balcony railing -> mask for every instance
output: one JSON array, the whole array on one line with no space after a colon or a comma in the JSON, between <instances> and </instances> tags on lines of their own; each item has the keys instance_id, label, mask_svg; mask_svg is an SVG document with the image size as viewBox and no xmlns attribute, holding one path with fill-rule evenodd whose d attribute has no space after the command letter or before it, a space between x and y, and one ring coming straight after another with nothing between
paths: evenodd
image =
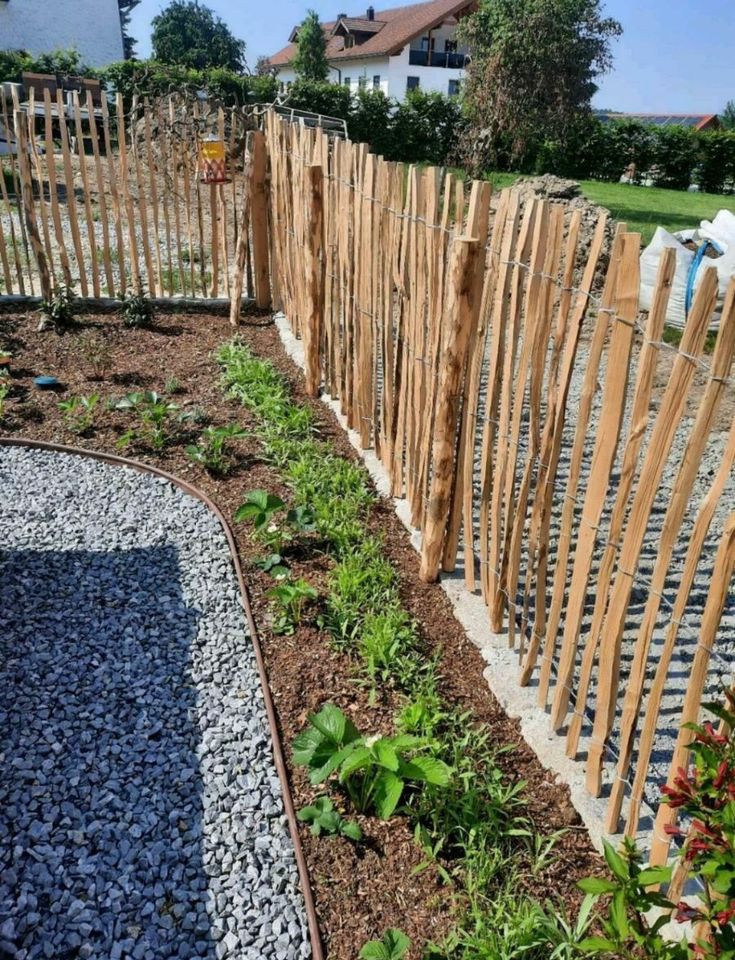
<instances>
[{"instance_id":1,"label":"balcony railing","mask_svg":"<svg viewBox=\"0 0 735 960\"><path fill-rule=\"evenodd\" d=\"M466 66L469 58L466 54L453 52L432 52L417 50L409 50L409 61L410 65L419 66L427 66L443 68L462 69Z\"/></svg>"}]
</instances>

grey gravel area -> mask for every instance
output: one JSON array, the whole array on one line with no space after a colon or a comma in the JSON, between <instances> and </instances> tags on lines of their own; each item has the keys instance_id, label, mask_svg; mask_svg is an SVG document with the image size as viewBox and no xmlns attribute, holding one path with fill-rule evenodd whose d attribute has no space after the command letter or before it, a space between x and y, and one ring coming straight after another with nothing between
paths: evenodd
<instances>
[{"instance_id":1,"label":"grey gravel area","mask_svg":"<svg viewBox=\"0 0 735 960\"><path fill-rule=\"evenodd\" d=\"M0 448L0 903L0 959L13 960L220 958L294 960L311 957L305 914L255 659L225 538L217 519L200 503L159 478L75 456L16 448Z\"/></svg>"}]
</instances>

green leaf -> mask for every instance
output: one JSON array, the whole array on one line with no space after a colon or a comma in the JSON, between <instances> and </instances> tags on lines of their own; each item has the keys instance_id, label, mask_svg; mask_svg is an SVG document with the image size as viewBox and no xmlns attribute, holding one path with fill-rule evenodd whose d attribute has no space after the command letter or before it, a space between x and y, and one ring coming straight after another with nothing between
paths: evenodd
<instances>
[{"instance_id":1,"label":"green leaf","mask_svg":"<svg viewBox=\"0 0 735 960\"><path fill-rule=\"evenodd\" d=\"M354 745L348 745L340 750L336 750L332 744L323 742L312 757L311 765L310 782L314 785L321 783L334 772L355 749Z\"/></svg>"},{"instance_id":2,"label":"green leaf","mask_svg":"<svg viewBox=\"0 0 735 960\"><path fill-rule=\"evenodd\" d=\"M246 520L257 518L262 516L263 512L260 507L253 503L249 503L245 502L236 511L234 515L235 522L242 522Z\"/></svg>"},{"instance_id":3,"label":"green leaf","mask_svg":"<svg viewBox=\"0 0 735 960\"><path fill-rule=\"evenodd\" d=\"M293 754L294 762L298 765L308 765L310 762L316 750L323 742L323 738L319 731L311 727L303 731L294 738L293 745Z\"/></svg>"},{"instance_id":4,"label":"green leaf","mask_svg":"<svg viewBox=\"0 0 735 960\"><path fill-rule=\"evenodd\" d=\"M343 821L340 828L343 835L349 839L358 842L362 839L363 834L359 824L355 821Z\"/></svg>"},{"instance_id":5,"label":"green leaf","mask_svg":"<svg viewBox=\"0 0 735 960\"><path fill-rule=\"evenodd\" d=\"M399 758L390 740L382 738L375 742L372 748L373 755L379 764L385 768L394 772L398 771L399 765Z\"/></svg>"},{"instance_id":6,"label":"green leaf","mask_svg":"<svg viewBox=\"0 0 735 960\"><path fill-rule=\"evenodd\" d=\"M617 952L617 944L613 941L609 939L597 936L593 936L580 941L578 948L585 952L595 953L608 952Z\"/></svg>"},{"instance_id":7,"label":"green leaf","mask_svg":"<svg viewBox=\"0 0 735 960\"><path fill-rule=\"evenodd\" d=\"M393 772L384 769L376 779L374 795L375 806L379 817L385 820L389 819L395 810L400 800L404 787L404 782Z\"/></svg>"},{"instance_id":8,"label":"green leaf","mask_svg":"<svg viewBox=\"0 0 735 960\"><path fill-rule=\"evenodd\" d=\"M601 878L591 877L581 879L576 885L587 894L599 895L616 891L618 888L617 884Z\"/></svg>"},{"instance_id":9,"label":"green leaf","mask_svg":"<svg viewBox=\"0 0 735 960\"><path fill-rule=\"evenodd\" d=\"M312 804L303 808L297 812L297 819L302 822L309 822L317 818L321 814L318 808Z\"/></svg>"},{"instance_id":10,"label":"green leaf","mask_svg":"<svg viewBox=\"0 0 735 960\"><path fill-rule=\"evenodd\" d=\"M423 781L438 786L448 786L452 775L452 768L442 761L436 758L427 756L418 756L403 764L401 768L402 775L413 780Z\"/></svg>"},{"instance_id":11,"label":"green leaf","mask_svg":"<svg viewBox=\"0 0 735 960\"><path fill-rule=\"evenodd\" d=\"M309 719L310 723L326 738L336 744L342 744L345 740L345 735L347 728L347 719L344 713L333 704L327 703L322 708L318 714L310 714Z\"/></svg>"},{"instance_id":12,"label":"green leaf","mask_svg":"<svg viewBox=\"0 0 735 960\"><path fill-rule=\"evenodd\" d=\"M391 960L390 955L388 954L384 945L381 941L370 941L364 945L360 952L359 957L363 960Z\"/></svg>"},{"instance_id":13,"label":"green leaf","mask_svg":"<svg viewBox=\"0 0 735 960\"><path fill-rule=\"evenodd\" d=\"M655 867L645 869L640 872L637 879L642 886L651 886L670 882L672 871L672 867Z\"/></svg>"},{"instance_id":14,"label":"green leaf","mask_svg":"<svg viewBox=\"0 0 735 960\"><path fill-rule=\"evenodd\" d=\"M626 906L625 890L618 890L613 896L610 908L610 921L615 931L621 940L627 939L629 933L629 929Z\"/></svg>"},{"instance_id":15,"label":"green leaf","mask_svg":"<svg viewBox=\"0 0 735 960\"><path fill-rule=\"evenodd\" d=\"M629 880L629 873L627 865L621 856L616 852L614 848L607 840L603 840L605 859L613 874L620 880L625 881Z\"/></svg>"},{"instance_id":16,"label":"green leaf","mask_svg":"<svg viewBox=\"0 0 735 960\"><path fill-rule=\"evenodd\" d=\"M407 935L401 931L395 928L391 928L384 933L383 942L388 949L391 960L400 960L410 947L411 942Z\"/></svg>"},{"instance_id":17,"label":"green leaf","mask_svg":"<svg viewBox=\"0 0 735 960\"><path fill-rule=\"evenodd\" d=\"M340 773L340 778L343 783L345 781L356 772L370 765L372 759L370 749L364 746L356 746L355 748L343 763Z\"/></svg>"}]
</instances>

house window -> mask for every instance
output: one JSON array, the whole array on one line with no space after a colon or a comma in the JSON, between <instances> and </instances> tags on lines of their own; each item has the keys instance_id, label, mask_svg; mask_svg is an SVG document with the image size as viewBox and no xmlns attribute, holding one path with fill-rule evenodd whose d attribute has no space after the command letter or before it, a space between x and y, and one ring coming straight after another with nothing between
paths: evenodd
<instances>
[{"instance_id":1,"label":"house window","mask_svg":"<svg viewBox=\"0 0 735 960\"><path fill-rule=\"evenodd\" d=\"M407 91L419 89L420 83L419 77L412 76L408 76L406 86Z\"/></svg>"},{"instance_id":2,"label":"house window","mask_svg":"<svg viewBox=\"0 0 735 960\"><path fill-rule=\"evenodd\" d=\"M445 53L453 53L457 52L457 40L445 40Z\"/></svg>"},{"instance_id":3,"label":"house window","mask_svg":"<svg viewBox=\"0 0 735 960\"><path fill-rule=\"evenodd\" d=\"M421 50L426 52L433 51L435 46L435 38L433 37L426 36L421 38Z\"/></svg>"},{"instance_id":4,"label":"house window","mask_svg":"<svg viewBox=\"0 0 735 960\"><path fill-rule=\"evenodd\" d=\"M366 89L367 83L367 76L363 75L358 78L358 85L360 90Z\"/></svg>"},{"instance_id":5,"label":"house window","mask_svg":"<svg viewBox=\"0 0 735 960\"><path fill-rule=\"evenodd\" d=\"M354 45L354 36L350 35L346 35L344 39L344 48L352 48Z\"/></svg>"},{"instance_id":6,"label":"house window","mask_svg":"<svg viewBox=\"0 0 735 960\"><path fill-rule=\"evenodd\" d=\"M372 85L373 85L373 89L377 90L380 89L380 75L374 75Z\"/></svg>"},{"instance_id":7,"label":"house window","mask_svg":"<svg viewBox=\"0 0 735 960\"><path fill-rule=\"evenodd\" d=\"M343 82L344 85L349 88L351 84L351 79L349 76L345 76Z\"/></svg>"},{"instance_id":8,"label":"house window","mask_svg":"<svg viewBox=\"0 0 735 960\"><path fill-rule=\"evenodd\" d=\"M458 96L460 92L460 81L456 79L450 79L448 82L448 96Z\"/></svg>"}]
</instances>

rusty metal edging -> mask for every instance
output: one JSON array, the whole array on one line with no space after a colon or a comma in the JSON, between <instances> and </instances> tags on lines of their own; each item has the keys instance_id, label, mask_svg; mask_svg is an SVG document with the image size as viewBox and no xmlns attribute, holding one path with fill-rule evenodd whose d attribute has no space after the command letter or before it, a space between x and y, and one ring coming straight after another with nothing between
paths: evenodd
<instances>
[{"instance_id":1,"label":"rusty metal edging","mask_svg":"<svg viewBox=\"0 0 735 960\"><path fill-rule=\"evenodd\" d=\"M121 456L43 441L36 441L25 438L0 437L0 447L18 447L43 450L85 457L117 466L123 466L145 473L152 474L170 482L186 493L202 502L219 520L226 537L240 590L242 604L248 624L260 679L273 746L273 755L282 790L285 811L294 848L301 888L307 916L312 952L312 960L325 960L318 924L315 905L305 858L298 831L298 826L281 741L278 731L276 714L269 686L266 668L235 539L229 524L221 510L211 498L189 482L156 467Z\"/></svg>"}]
</instances>

